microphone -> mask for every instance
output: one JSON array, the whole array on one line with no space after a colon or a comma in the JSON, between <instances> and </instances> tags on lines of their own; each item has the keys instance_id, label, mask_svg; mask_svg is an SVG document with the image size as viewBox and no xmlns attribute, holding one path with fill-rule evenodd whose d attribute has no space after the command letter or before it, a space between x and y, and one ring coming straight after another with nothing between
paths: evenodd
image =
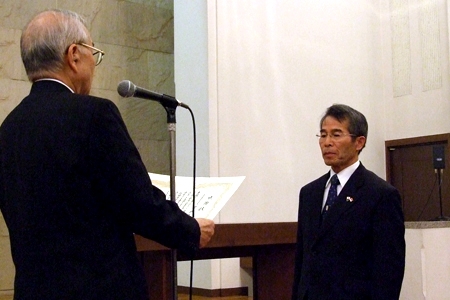
<instances>
[{"instance_id":1,"label":"microphone","mask_svg":"<svg viewBox=\"0 0 450 300\"><path fill-rule=\"evenodd\" d=\"M168 95L162 94L147 90L137 86L128 80L122 80L118 85L117 90L119 94L123 97L135 97L144 99L157 101L166 107L175 108L179 106L186 108L189 108L189 106L179 101L174 97Z\"/></svg>"}]
</instances>

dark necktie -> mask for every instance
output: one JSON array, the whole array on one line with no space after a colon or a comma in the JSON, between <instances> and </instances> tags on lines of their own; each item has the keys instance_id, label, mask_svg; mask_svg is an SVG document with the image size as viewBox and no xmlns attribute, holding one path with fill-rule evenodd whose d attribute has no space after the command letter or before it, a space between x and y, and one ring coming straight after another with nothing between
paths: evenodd
<instances>
[{"instance_id":1,"label":"dark necktie","mask_svg":"<svg viewBox=\"0 0 450 300\"><path fill-rule=\"evenodd\" d=\"M326 215L329 211L331 207L337 198L337 185L339 185L339 180L336 174L334 174L331 178L330 183L331 181L331 185L329 190L328 195L324 208L323 207L322 217L325 217Z\"/></svg>"}]
</instances>

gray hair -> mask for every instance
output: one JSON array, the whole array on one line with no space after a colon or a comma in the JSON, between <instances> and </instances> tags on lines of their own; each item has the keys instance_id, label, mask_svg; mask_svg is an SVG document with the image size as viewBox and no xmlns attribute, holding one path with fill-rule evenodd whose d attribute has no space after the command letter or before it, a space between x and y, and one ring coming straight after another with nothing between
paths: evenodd
<instances>
[{"instance_id":1,"label":"gray hair","mask_svg":"<svg viewBox=\"0 0 450 300\"><path fill-rule=\"evenodd\" d=\"M71 11L54 9L45 11L38 14L27 24L23 30L20 42L22 60L29 80L33 82L38 79L48 76L49 73L59 71L63 68L64 62L64 56L68 48L71 44L83 42L88 42L89 36L84 19L76 13ZM47 16L47 20L43 19Z\"/></svg>"}]
</instances>

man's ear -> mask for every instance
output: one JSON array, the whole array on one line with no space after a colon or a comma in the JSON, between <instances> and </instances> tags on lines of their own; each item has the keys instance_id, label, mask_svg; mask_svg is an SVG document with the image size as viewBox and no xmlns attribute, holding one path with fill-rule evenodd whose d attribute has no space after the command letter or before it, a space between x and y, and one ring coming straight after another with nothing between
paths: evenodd
<instances>
[{"instance_id":1,"label":"man's ear","mask_svg":"<svg viewBox=\"0 0 450 300\"><path fill-rule=\"evenodd\" d=\"M357 137L356 138L356 149L357 151L361 151L364 147L366 142L366 138L363 136L359 136Z\"/></svg>"},{"instance_id":2,"label":"man's ear","mask_svg":"<svg viewBox=\"0 0 450 300\"><path fill-rule=\"evenodd\" d=\"M78 64L80 60L80 50L78 46L79 45L73 44L69 46L66 57L68 66L72 69L74 73L78 72Z\"/></svg>"}]
</instances>

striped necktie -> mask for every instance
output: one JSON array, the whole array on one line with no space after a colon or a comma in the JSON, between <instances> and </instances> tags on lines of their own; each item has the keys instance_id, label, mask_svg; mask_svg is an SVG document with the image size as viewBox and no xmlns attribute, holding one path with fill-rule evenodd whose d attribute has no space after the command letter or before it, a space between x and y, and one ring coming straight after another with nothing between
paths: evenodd
<instances>
[{"instance_id":1,"label":"striped necktie","mask_svg":"<svg viewBox=\"0 0 450 300\"><path fill-rule=\"evenodd\" d=\"M325 217L331 207L337 198L337 187L339 184L339 180L336 174L334 174L331 178L330 183L331 181L331 184L328 195L325 205L323 209L322 216Z\"/></svg>"}]
</instances>

